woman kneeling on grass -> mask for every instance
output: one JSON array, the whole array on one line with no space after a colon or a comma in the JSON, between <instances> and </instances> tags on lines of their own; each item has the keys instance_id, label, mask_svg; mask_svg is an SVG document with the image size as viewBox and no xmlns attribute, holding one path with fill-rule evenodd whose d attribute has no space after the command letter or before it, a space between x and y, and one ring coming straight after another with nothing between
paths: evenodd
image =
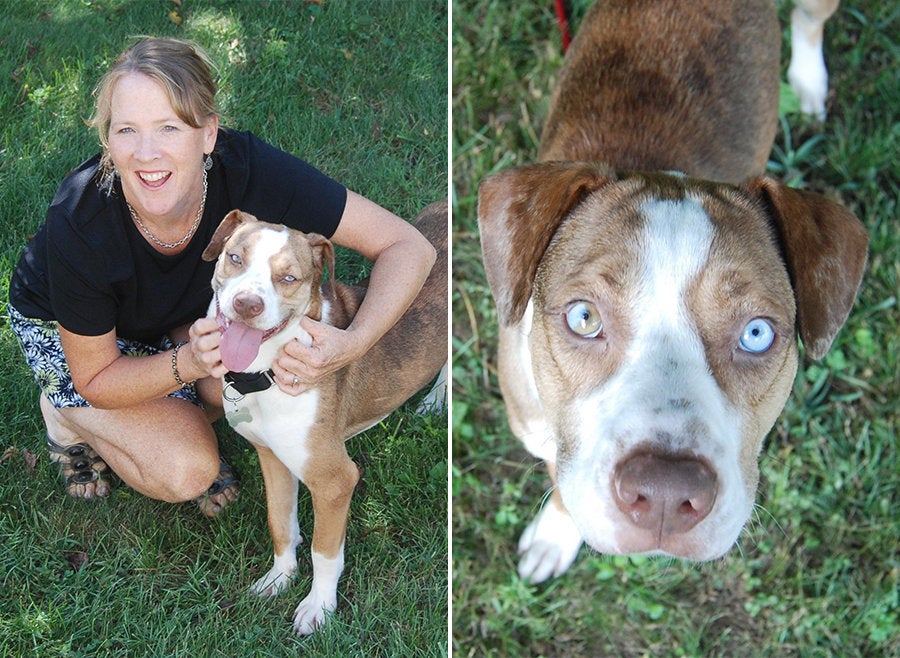
<instances>
[{"instance_id":1,"label":"woman kneeling on grass","mask_svg":"<svg viewBox=\"0 0 900 658\"><path fill-rule=\"evenodd\" d=\"M210 284L214 266L200 258L220 220L234 207L305 232L320 233L374 261L367 296L351 326L342 331L304 318L304 327L314 339L309 348L295 341L283 349L273 368L278 386L289 395L303 393L322 376L361 356L397 321L419 290L434 261L434 249L410 224L339 184L306 163L264 143L252 135L220 128L215 106L216 87L209 58L198 46L180 40L149 38L122 53L97 87L93 125L98 131L103 150L64 179L35 238L28 244L10 283L9 317L42 392L40 400L51 458L58 462L70 495L87 499L108 495L111 472L146 496L171 502L194 500L205 514L214 516L238 496L239 480L220 457L211 422L222 415L220 332L215 320L204 318L212 295Z\"/></svg>"}]
</instances>

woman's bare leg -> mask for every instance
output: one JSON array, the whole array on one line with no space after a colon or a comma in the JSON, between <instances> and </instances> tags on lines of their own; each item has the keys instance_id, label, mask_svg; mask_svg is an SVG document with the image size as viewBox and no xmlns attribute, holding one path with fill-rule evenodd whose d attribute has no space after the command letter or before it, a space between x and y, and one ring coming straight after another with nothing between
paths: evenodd
<instances>
[{"instance_id":1,"label":"woman's bare leg","mask_svg":"<svg viewBox=\"0 0 900 658\"><path fill-rule=\"evenodd\" d=\"M124 409L107 410L91 407L55 408L41 395L41 409L51 438L62 446L83 442L89 444L124 482L136 490L150 497L170 502L180 502L194 499L204 494L219 474L219 454L215 435L206 412L189 402L172 398L162 398ZM220 508L235 497L236 492L227 489L216 496L222 500L212 500L213 508ZM96 482L82 485L81 497L97 496ZM203 509L205 513L215 513L219 509Z\"/></svg>"}]
</instances>

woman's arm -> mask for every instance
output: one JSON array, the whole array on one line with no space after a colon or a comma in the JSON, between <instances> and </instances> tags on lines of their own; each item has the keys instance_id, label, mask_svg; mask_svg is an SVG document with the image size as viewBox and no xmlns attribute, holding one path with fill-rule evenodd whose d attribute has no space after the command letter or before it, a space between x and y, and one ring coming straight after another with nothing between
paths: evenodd
<instances>
[{"instance_id":1,"label":"woman's arm","mask_svg":"<svg viewBox=\"0 0 900 658\"><path fill-rule=\"evenodd\" d=\"M347 203L339 226L333 237L335 243L355 250L374 263L366 296L350 326L342 330L304 318L301 323L313 337L312 347L293 341L284 348L273 366L279 387L287 393L298 394L309 388L323 376L359 358L395 324L415 298L433 265L436 256L432 245L409 223L361 196L348 191ZM60 327L61 339L77 392L94 406L100 408L121 408L166 395L179 388L172 372L172 351L146 357L126 357L119 352L114 331L96 337L74 334ZM219 348L220 335L215 321L201 318L190 327L190 342L179 349L177 357L178 374L184 382L189 382L209 376L220 377L228 370L221 364ZM179 341L188 338L174 331L173 340ZM296 375L299 385L292 385Z\"/></svg>"},{"instance_id":2,"label":"woman's arm","mask_svg":"<svg viewBox=\"0 0 900 658\"><path fill-rule=\"evenodd\" d=\"M311 387L323 376L348 364L367 352L399 319L415 298L431 270L436 257L434 248L411 224L363 197L348 190L347 202L340 222L332 240L337 244L355 250L373 262L367 293L352 323L345 331L305 318L300 323L314 339L310 347L294 341L285 346L273 367L280 388L290 394L298 394ZM293 385L295 376L299 384Z\"/></svg>"},{"instance_id":3,"label":"woman's arm","mask_svg":"<svg viewBox=\"0 0 900 658\"><path fill-rule=\"evenodd\" d=\"M109 409L128 407L149 400L165 396L181 387L175 378L172 366L172 350L145 357L131 357L122 355L118 348L114 330L99 336L85 336L72 333L60 326L60 337L76 391L95 407ZM183 382L191 382L209 376L213 368L194 358L192 344L188 343L178 350L177 359L178 373ZM187 339L187 331L172 331L174 341ZM207 336L205 341L213 341L216 336Z\"/></svg>"}]
</instances>

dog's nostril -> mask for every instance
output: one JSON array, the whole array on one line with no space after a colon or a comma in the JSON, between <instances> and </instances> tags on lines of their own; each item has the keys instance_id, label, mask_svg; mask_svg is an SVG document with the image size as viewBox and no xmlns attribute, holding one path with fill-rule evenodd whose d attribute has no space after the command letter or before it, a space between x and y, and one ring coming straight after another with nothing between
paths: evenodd
<instances>
[{"instance_id":1,"label":"dog's nostril","mask_svg":"<svg viewBox=\"0 0 900 658\"><path fill-rule=\"evenodd\" d=\"M709 514L713 508L717 494L717 480L713 471L702 461L691 456L663 455L641 453L630 457L619 464L614 471L612 493L617 506L637 527L655 532L660 536L687 532Z\"/></svg>"}]
</instances>

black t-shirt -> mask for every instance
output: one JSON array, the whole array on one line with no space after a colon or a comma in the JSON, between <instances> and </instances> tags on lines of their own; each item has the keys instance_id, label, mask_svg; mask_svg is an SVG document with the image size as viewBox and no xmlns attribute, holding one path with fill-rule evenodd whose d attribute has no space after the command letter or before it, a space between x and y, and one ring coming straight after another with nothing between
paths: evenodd
<instances>
[{"instance_id":1,"label":"black t-shirt","mask_svg":"<svg viewBox=\"0 0 900 658\"><path fill-rule=\"evenodd\" d=\"M10 304L26 317L55 321L74 334L97 336L115 329L119 337L154 343L170 330L204 316L212 296L210 282L215 264L202 261L201 255L221 220L235 207L263 220L330 237L336 229L346 204L346 188L308 164L261 141L250 133L221 129L208 176L208 194L203 219L184 252L170 257L154 250L131 220L118 179L110 195L97 187L98 156L86 162L64 179L47 213L47 219L23 253L10 283Z\"/></svg>"}]
</instances>

